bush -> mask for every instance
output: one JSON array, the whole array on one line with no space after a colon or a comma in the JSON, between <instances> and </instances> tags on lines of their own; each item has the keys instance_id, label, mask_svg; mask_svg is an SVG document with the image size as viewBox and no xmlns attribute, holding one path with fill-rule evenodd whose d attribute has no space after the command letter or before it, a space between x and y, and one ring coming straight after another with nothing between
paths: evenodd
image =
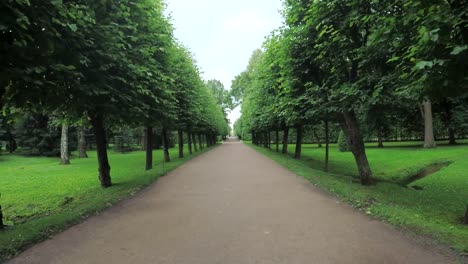
<instances>
[{"instance_id":1,"label":"bush","mask_svg":"<svg viewBox=\"0 0 468 264\"><path fill-rule=\"evenodd\" d=\"M15 136L19 149L19 154L29 156L60 156L60 132L58 128L50 125L49 122L49 117L43 114L31 113L26 113L17 120L14 131Z\"/></svg>"},{"instance_id":2,"label":"bush","mask_svg":"<svg viewBox=\"0 0 468 264\"><path fill-rule=\"evenodd\" d=\"M338 139L338 148L340 152L346 152L350 151L349 147L348 145L343 131L340 131Z\"/></svg>"}]
</instances>

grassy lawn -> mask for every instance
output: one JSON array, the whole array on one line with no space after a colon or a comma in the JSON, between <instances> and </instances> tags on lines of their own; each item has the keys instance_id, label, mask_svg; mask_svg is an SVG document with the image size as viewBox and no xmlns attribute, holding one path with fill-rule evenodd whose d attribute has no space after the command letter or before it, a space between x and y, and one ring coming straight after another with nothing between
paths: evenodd
<instances>
[{"instance_id":1,"label":"grassy lawn","mask_svg":"<svg viewBox=\"0 0 468 264\"><path fill-rule=\"evenodd\" d=\"M162 164L163 156L162 150L154 150L154 157L155 162L153 170L145 172L145 153L140 151L126 154L119 154L109 150L112 179L114 186L108 189L102 189L99 185L96 154L90 150L88 159L71 159L72 165L68 166L60 166L58 158L30 157L24 157L13 155L0 155L0 189L1 197L0 204L3 208L4 218L9 226L5 231L0 231L0 261L15 255L25 247L42 240L72 224L79 222L84 218L101 210L124 198L134 194L139 190L153 182L167 172L179 166L195 155L181 159L177 158L178 154L177 149L170 149L172 162Z\"/></svg>"},{"instance_id":2,"label":"grassy lawn","mask_svg":"<svg viewBox=\"0 0 468 264\"><path fill-rule=\"evenodd\" d=\"M368 214L384 220L394 225L406 228L420 234L428 235L462 253L468 253L468 226L462 224L462 217L468 201L468 145L448 146L442 144L434 149L424 149L420 147L422 143L387 143L385 149L377 149L373 143L368 145L367 152L370 164L378 183L374 186L364 187L355 182L357 171L352 154L348 152L344 153L339 152L334 144L330 149L330 173L323 173L324 149L313 145L305 145L303 149L303 156L301 160L295 160L288 156L246 143L262 153L301 176L311 181L315 185L327 190L356 207L362 209ZM405 186L411 177L431 164L439 164L449 162L449 166L424 178L415 181ZM293 152L295 146L291 145L289 151ZM420 191L411 187L417 186Z\"/></svg>"}]
</instances>

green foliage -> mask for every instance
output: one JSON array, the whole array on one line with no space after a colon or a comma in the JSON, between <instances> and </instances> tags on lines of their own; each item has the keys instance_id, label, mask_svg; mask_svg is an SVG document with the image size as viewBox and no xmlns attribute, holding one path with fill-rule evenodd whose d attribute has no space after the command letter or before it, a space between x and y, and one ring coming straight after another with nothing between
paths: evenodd
<instances>
[{"instance_id":1,"label":"green foliage","mask_svg":"<svg viewBox=\"0 0 468 264\"><path fill-rule=\"evenodd\" d=\"M16 123L14 128L14 132L19 149L18 152L24 155L45 156L58 156L60 153L60 131L55 127L50 125L50 119L46 116L42 114L25 113Z\"/></svg>"},{"instance_id":2,"label":"green foliage","mask_svg":"<svg viewBox=\"0 0 468 264\"><path fill-rule=\"evenodd\" d=\"M350 150L343 131L340 131L338 138L338 150L341 152L349 152Z\"/></svg>"},{"instance_id":3,"label":"green foliage","mask_svg":"<svg viewBox=\"0 0 468 264\"><path fill-rule=\"evenodd\" d=\"M350 147L355 156L359 152L366 155L361 142L364 137L360 131L381 134L394 130L406 130L405 134L420 133L423 124L420 109L423 98L429 98L436 105L442 105L446 102L465 98L468 91L466 72L468 59L467 38L467 11L466 1L424 1L420 0L402 1L367 1L353 0L344 2L339 0L323 1L297 1L287 0L284 6L285 25L271 33L264 43L262 52L256 52L249 63L249 68L234 79L232 93L237 102L243 102L240 133L258 133L307 124L318 124L326 121L332 124L339 123L354 143ZM453 105L447 111L445 123L454 130L455 116L464 116L463 112L453 111L457 108ZM361 160L362 176L371 175L366 162Z\"/></svg>"},{"instance_id":4,"label":"green foliage","mask_svg":"<svg viewBox=\"0 0 468 264\"><path fill-rule=\"evenodd\" d=\"M174 125L179 122L188 123L181 115L188 115L192 124L181 124L187 128L199 125L201 130L206 129L198 123L208 119L197 115L204 106L201 102L182 103L180 98L193 99L203 85L199 72L189 52L174 40L172 34L173 29L167 17L163 14L165 6L162 1L145 0L134 3L125 1L115 5L113 1L81 2L65 2L48 0L39 4L19 1L7 1L1 3L2 17L0 29L3 35L1 46L2 54L8 54L2 62L2 86L7 88L2 94L3 102L13 106L64 111L71 117L81 118L84 114L105 116L107 120L129 124L157 125L162 121L168 125Z\"/></svg>"}]
</instances>

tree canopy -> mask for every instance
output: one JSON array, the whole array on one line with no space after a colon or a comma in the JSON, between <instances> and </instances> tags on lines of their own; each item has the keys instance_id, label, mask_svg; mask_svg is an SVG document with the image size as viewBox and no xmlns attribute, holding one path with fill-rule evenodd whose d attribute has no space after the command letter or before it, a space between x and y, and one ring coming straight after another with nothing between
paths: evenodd
<instances>
[{"instance_id":1,"label":"tree canopy","mask_svg":"<svg viewBox=\"0 0 468 264\"><path fill-rule=\"evenodd\" d=\"M214 136L228 134L228 125L223 113L225 106L217 103L217 97L209 91L189 51L174 38L170 19L164 15L165 4L160 0L118 1L113 0L95 1L82 0L72 1L48 0L39 2L31 1L8 1L0 3L0 51L1 57L0 70L1 108L13 108L37 112L58 112L73 120L86 120L93 128L97 148L101 183L105 188L111 185L109 164L107 158L106 129L117 124L150 127L159 126L171 129L181 129Z\"/></svg>"},{"instance_id":2,"label":"tree canopy","mask_svg":"<svg viewBox=\"0 0 468 264\"><path fill-rule=\"evenodd\" d=\"M414 120L418 120L418 112L423 114L426 139L425 147L434 147L434 130L433 111L442 111L453 133L454 116L464 116L463 112L455 110L461 105L467 93L467 45L467 1L424 1L420 0L404 1L399 0L387 1L321 1L317 0L299 1L286 0L283 12L285 24L270 34L261 49L254 52L246 70L234 78L232 94L236 102L242 102L242 116L236 125L236 132L243 136L250 132L253 142L268 140L270 131L283 130L287 142L289 128L294 128L297 134L296 157L300 157L300 149L304 125L315 126L325 124L328 130L329 122L338 123L343 131L348 145L355 158L363 185L372 183L372 172L365 153L364 140L373 131L377 131L379 139L386 132L401 126L409 130L418 130L421 126L414 127Z\"/></svg>"}]
</instances>

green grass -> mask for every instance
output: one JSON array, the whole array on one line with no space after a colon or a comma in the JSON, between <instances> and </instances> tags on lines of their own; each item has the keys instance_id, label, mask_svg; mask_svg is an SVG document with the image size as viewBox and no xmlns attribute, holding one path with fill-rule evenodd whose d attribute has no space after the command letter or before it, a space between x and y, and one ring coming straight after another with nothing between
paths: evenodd
<instances>
[{"instance_id":1,"label":"green grass","mask_svg":"<svg viewBox=\"0 0 468 264\"><path fill-rule=\"evenodd\" d=\"M378 184L365 188L356 182L357 169L352 154L339 152L334 144L330 149L330 173L323 173L324 149L311 145L304 145L302 160L295 160L288 156L246 143L254 148L297 174L306 178L315 185L325 189L368 214L417 233L430 236L436 240L450 246L461 253L468 253L468 226L462 224L462 217L468 201L468 145L448 146L442 144L436 149L424 149L420 147L421 143L387 143L385 149L378 149L372 144L368 145L367 152L370 164ZM444 162L452 162L449 166L435 173L414 182L407 187L402 184L427 166ZM416 190L410 187L416 185L424 189ZM291 145L289 151L294 152L294 146Z\"/></svg>"},{"instance_id":2,"label":"green grass","mask_svg":"<svg viewBox=\"0 0 468 264\"><path fill-rule=\"evenodd\" d=\"M89 151L89 159L71 159L72 165L68 166L60 166L58 158L30 157L24 157L13 155L0 155L0 188L1 198L0 203L3 207L4 218L9 226L6 230L0 232L0 262L17 254L23 249L33 243L43 240L73 224L77 223L88 216L96 213L124 198L134 194L144 187L152 183L167 172L176 168L199 153L179 159L177 149L171 149L170 153L173 160L169 163L162 164L163 154L161 150L154 151L154 158L155 162L153 170L145 171L145 153L140 151L126 154L119 154L109 150L113 187L106 189L101 189L98 178L96 152Z\"/></svg>"}]
</instances>

